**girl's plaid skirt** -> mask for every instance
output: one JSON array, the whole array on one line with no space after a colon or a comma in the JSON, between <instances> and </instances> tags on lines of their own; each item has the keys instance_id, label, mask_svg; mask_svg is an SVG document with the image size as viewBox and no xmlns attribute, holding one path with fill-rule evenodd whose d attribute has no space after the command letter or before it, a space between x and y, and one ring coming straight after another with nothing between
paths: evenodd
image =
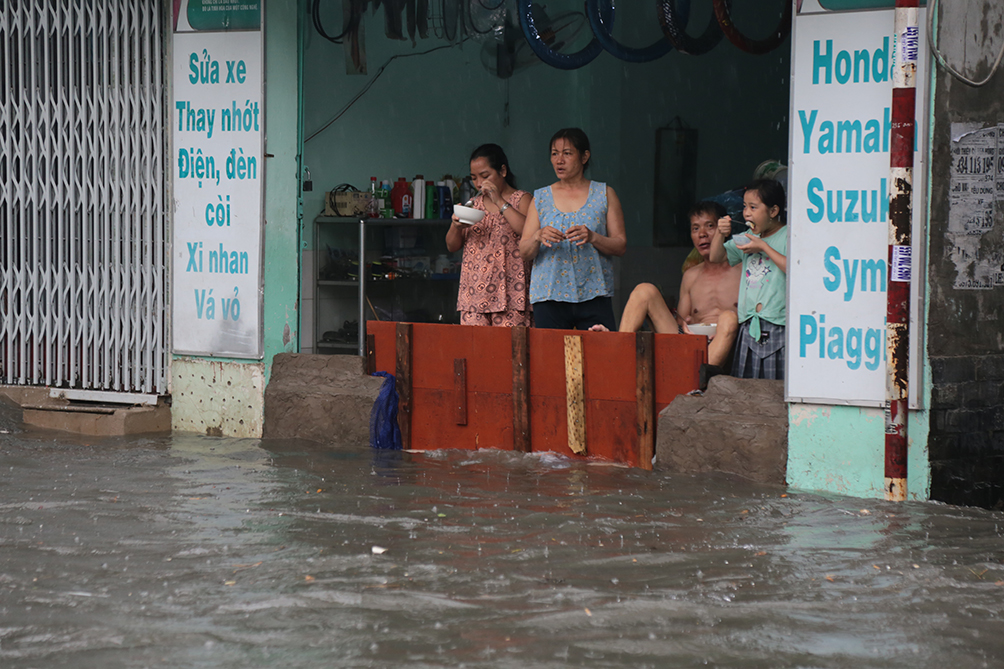
<instances>
[{"instance_id":1,"label":"girl's plaid skirt","mask_svg":"<svg viewBox=\"0 0 1004 669\"><path fill-rule=\"evenodd\" d=\"M761 319L761 337L759 341L752 339L749 332L751 320L741 324L739 334L736 341L732 376L741 378L784 379L784 353L785 327Z\"/></svg>"}]
</instances>

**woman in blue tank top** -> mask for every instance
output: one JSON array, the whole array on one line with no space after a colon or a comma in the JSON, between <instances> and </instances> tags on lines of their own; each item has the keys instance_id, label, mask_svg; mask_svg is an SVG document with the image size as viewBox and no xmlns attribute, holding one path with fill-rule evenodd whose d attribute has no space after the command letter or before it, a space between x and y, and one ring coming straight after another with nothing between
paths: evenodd
<instances>
[{"instance_id":1,"label":"woman in blue tank top","mask_svg":"<svg viewBox=\"0 0 1004 669\"><path fill-rule=\"evenodd\" d=\"M524 259L534 261L529 293L536 327L586 330L600 323L612 331L616 329L612 303L614 286L612 256L622 256L627 248L623 213L616 192L604 183L592 181L584 176L590 159L589 141L584 132L578 128L560 129L551 139L551 159L558 181L550 186L536 190L527 215L520 242L520 253Z\"/></svg>"}]
</instances>

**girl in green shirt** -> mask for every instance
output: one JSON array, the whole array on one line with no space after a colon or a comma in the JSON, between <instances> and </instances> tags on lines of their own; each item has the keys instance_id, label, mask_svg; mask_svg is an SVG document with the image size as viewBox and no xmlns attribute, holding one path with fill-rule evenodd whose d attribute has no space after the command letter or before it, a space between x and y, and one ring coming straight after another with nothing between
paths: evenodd
<instances>
[{"instance_id":1,"label":"girl in green shirt","mask_svg":"<svg viewBox=\"0 0 1004 669\"><path fill-rule=\"evenodd\" d=\"M710 262L720 262L726 259L733 266L742 262L743 270L737 313L740 327L735 346L733 376L745 378L784 379L784 348L786 317L786 256L787 252L786 201L784 189L775 179L759 179L745 189L743 215L750 232L730 239L732 220L727 216L719 219L718 229L712 241Z\"/></svg>"}]
</instances>

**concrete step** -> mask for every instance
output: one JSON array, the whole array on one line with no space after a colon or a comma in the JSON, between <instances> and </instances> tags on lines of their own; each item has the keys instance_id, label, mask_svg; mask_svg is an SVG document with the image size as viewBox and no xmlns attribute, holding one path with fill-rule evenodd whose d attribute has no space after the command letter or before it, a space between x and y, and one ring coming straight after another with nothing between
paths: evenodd
<instances>
[{"instance_id":1,"label":"concrete step","mask_svg":"<svg viewBox=\"0 0 1004 669\"><path fill-rule=\"evenodd\" d=\"M280 353L274 357L271 378L264 393L264 438L302 438L325 444L337 443L357 445L369 444L369 422L371 410L383 382L383 378L368 376L364 373L362 357L342 355L298 354Z\"/></svg>"},{"instance_id":2,"label":"concrete step","mask_svg":"<svg viewBox=\"0 0 1004 669\"><path fill-rule=\"evenodd\" d=\"M23 422L32 426L94 436L114 436L153 433L169 433L171 429L171 418L170 407L164 403L154 406L132 406L70 403L54 404L29 404L23 406Z\"/></svg>"}]
</instances>

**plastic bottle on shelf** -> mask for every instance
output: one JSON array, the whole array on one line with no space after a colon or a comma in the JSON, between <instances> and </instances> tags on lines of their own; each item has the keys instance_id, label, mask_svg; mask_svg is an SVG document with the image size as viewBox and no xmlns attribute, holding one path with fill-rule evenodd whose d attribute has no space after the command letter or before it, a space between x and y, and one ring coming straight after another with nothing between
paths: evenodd
<instances>
[{"instance_id":1,"label":"plastic bottle on shelf","mask_svg":"<svg viewBox=\"0 0 1004 669\"><path fill-rule=\"evenodd\" d=\"M465 203L471 200L477 193L469 176L463 178L460 184L459 191L459 198L456 202L461 203Z\"/></svg>"},{"instance_id":2,"label":"plastic bottle on shelf","mask_svg":"<svg viewBox=\"0 0 1004 669\"><path fill-rule=\"evenodd\" d=\"M425 187L424 176L418 173L412 183L413 203L412 209L413 211L413 218L418 219L424 218L425 214Z\"/></svg>"},{"instance_id":3,"label":"plastic bottle on shelf","mask_svg":"<svg viewBox=\"0 0 1004 669\"><path fill-rule=\"evenodd\" d=\"M370 200L367 213L368 217L375 218L379 216L380 204L377 193L378 190L377 177L370 177L370 187L369 191L370 195Z\"/></svg>"},{"instance_id":4,"label":"plastic bottle on shelf","mask_svg":"<svg viewBox=\"0 0 1004 669\"><path fill-rule=\"evenodd\" d=\"M443 274L448 273L450 266L450 260L446 254L439 254L435 262L434 271L437 274Z\"/></svg>"},{"instance_id":5,"label":"plastic bottle on shelf","mask_svg":"<svg viewBox=\"0 0 1004 669\"><path fill-rule=\"evenodd\" d=\"M460 193L459 186L453 178L451 174L446 174L443 179L446 185L450 189L451 201L455 203L463 202L466 200L460 200ZM452 209L450 213L452 214Z\"/></svg>"},{"instance_id":6,"label":"plastic bottle on shelf","mask_svg":"<svg viewBox=\"0 0 1004 669\"><path fill-rule=\"evenodd\" d=\"M382 180L380 190L381 196L381 210L380 217L390 219L394 217L394 211L391 200L391 188L389 180Z\"/></svg>"},{"instance_id":7,"label":"plastic bottle on shelf","mask_svg":"<svg viewBox=\"0 0 1004 669\"><path fill-rule=\"evenodd\" d=\"M405 192L402 198L402 209L401 214L403 218L413 218L413 196L411 192L411 184L406 181L405 188Z\"/></svg>"},{"instance_id":8,"label":"plastic bottle on shelf","mask_svg":"<svg viewBox=\"0 0 1004 669\"><path fill-rule=\"evenodd\" d=\"M435 182L429 179L426 183L425 219L434 219L438 217L437 191Z\"/></svg>"},{"instance_id":9,"label":"plastic bottle on shelf","mask_svg":"<svg viewBox=\"0 0 1004 669\"><path fill-rule=\"evenodd\" d=\"M399 216L404 213L405 197L408 192L409 185L404 177L399 177L393 186L391 194L392 205L395 216Z\"/></svg>"},{"instance_id":10,"label":"plastic bottle on shelf","mask_svg":"<svg viewBox=\"0 0 1004 669\"><path fill-rule=\"evenodd\" d=\"M443 219L451 219L453 212L453 202L451 190L445 180L437 182L437 190L438 218Z\"/></svg>"}]
</instances>

